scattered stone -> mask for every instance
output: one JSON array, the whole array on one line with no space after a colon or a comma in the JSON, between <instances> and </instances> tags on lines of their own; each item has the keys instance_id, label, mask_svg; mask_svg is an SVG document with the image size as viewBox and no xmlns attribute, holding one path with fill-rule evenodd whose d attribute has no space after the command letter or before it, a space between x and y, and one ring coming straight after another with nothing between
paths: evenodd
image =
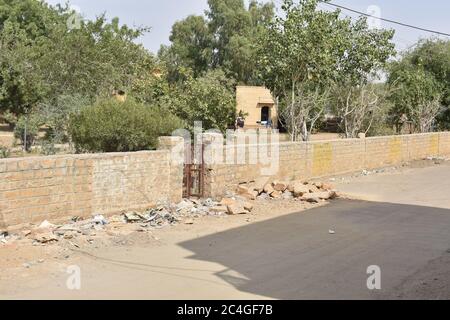
<instances>
[{"instance_id":1,"label":"scattered stone","mask_svg":"<svg viewBox=\"0 0 450 320\"><path fill-rule=\"evenodd\" d=\"M261 200L263 201L270 200L270 196L266 193L263 193L257 197L257 200Z\"/></svg>"},{"instance_id":2,"label":"scattered stone","mask_svg":"<svg viewBox=\"0 0 450 320\"><path fill-rule=\"evenodd\" d=\"M250 192L249 188L243 185L240 185L237 190L237 193L241 195L242 195L246 194Z\"/></svg>"},{"instance_id":3,"label":"scattered stone","mask_svg":"<svg viewBox=\"0 0 450 320\"><path fill-rule=\"evenodd\" d=\"M280 191L276 191L276 190L271 193L270 194L271 197L275 199L277 199L281 198L282 193Z\"/></svg>"},{"instance_id":4,"label":"scattered stone","mask_svg":"<svg viewBox=\"0 0 450 320\"><path fill-rule=\"evenodd\" d=\"M135 212L127 212L129 213L124 213L123 216L124 216L127 223L134 223L142 221L144 218L140 215Z\"/></svg>"},{"instance_id":5,"label":"scattered stone","mask_svg":"<svg viewBox=\"0 0 450 320\"><path fill-rule=\"evenodd\" d=\"M253 184L253 190L258 192L258 195L265 191L264 190L265 186L270 183L269 180L270 179L266 177L263 177L256 179L254 183Z\"/></svg>"},{"instance_id":6,"label":"scattered stone","mask_svg":"<svg viewBox=\"0 0 450 320\"><path fill-rule=\"evenodd\" d=\"M320 190L317 186L313 185L308 185L309 189L309 192L312 193L316 193L320 192Z\"/></svg>"},{"instance_id":7,"label":"scattered stone","mask_svg":"<svg viewBox=\"0 0 450 320\"><path fill-rule=\"evenodd\" d=\"M315 192L317 193L312 193L306 196L313 198L321 199L322 200L329 200L331 198L332 194L331 192Z\"/></svg>"},{"instance_id":8,"label":"scattered stone","mask_svg":"<svg viewBox=\"0 0 450 320\"><path fill-rule=\"evenodd\" d=\"M194 220L192 219L188 219L184 221L184 224L189 225L193 225L194 224Z\"/></svg>"},{"instance_id":9,"label":"scattered stone","mask_svg":"<svg viewBox=\"0 0 450 320\"><path fill-rule=\"evenodd\" d=\"M249 200L256 200L256 198L259 194L259 192L252 189L248 187L241 185L240 185L237 190L237 193L243 197Z\"/></svg>"},{"instance_id":10,"label":"scattered stone","mask_svg":"<svg viewBox=\"0 0 450 320\"><path fill-rule=\"evenodd\" d=\"M321 182L314 182L313 185L319 189L324 189L324 186L323 188L324 184Z\"/></svg>"},{"instance_id":11,"label":"scattered stone","mask_svg":"<svg viewBox=\"0 0 450 320\"><path fill-rule=\"evenodd\" d=\"M336 232L335 231L330 229L329 231L329 235L330 234L334 235Z\"/></svg>"},{"instance_id":12,"label":"scattered stone","mask_svg":"<svg viewBox=\"0 0 450 320\"><path fill-rule=\"evenodd\" d=\"M270 195L271 193L275 191L272 185L273 184L268 183L270 184L266 184L266 186L264 188L264 192Z\"/></svg>"},{"instance_id":13,"label":"scattered stone","mask_svg":"<svg viewBox=\"0 0 450 320\"><path fill-rule=\"evenodd\" d=\"M273 186L274 190L281 192L284 192L287 188L288 187L286 183L280 182L274 182Z\"/></svg>"},{"instance_id":14,"label":"scattered stone","mask_svg":"<svg viewBox=\"0 0 450 320\"><path fill-rule=\"evenodd\" d=\"M231 215L247 214L248 212L244 207L243 205L239 204L232 204L234 205L229 205L227 206L228 210L228 213Z\"/></svg>"},{"instance_id":15,"label":"scattered stone","mask_svg":"<svg viewBox=\"0 0 450 320\"><path fill-rule=\"evenodd\" d=\"M275 199L291 200L295 198L312 203L317 203L321 200L328 200L335 199L338 195L333 189L332 185L327 183L319 182L310 183L308 182L295 181L290 183L275 181L271 183L266 183L262 189L261 187L266 179L262 179L259 181L250 182L250 189L245 185L243 184L238 187L238 191L242 196L244 202L247 199L256 199L264 201L266 200ZM253 194L249 197L248 194L248 190L252 190L253 188L259 195ZM229 205L229 202L224 204Z\"/></svg>"},{"instance_id":16,"label":"scattered stone","mask_svg":"<svg viewBox=\"0 0 450 320\"><path fill-rule=\"evenodd\" d=\"M297 197L301 197L305 194L309 193L310 191L309 187L301 183L295 183L294 186L294 196Z\"/></svg>"},{"instance_id":17,"label":"scattered stone","mask_svg":"<svg viewBox=\"0 0 450 320\"><path fill-rule=\"evenodd\" d=\"M221 205L219 206L215 206L211 208L210 209L211 212L218 213L227 213L228 211L228 210L227 206Z\"/></svg>"},{"instance_id":18,"label":"scattered stone","mask_svg":"<svg viewBox=\"0 0 450 320\"><path fill-rule=\"evenodd\" d=\"M45 233L38 234L32 239L39 243L44 244L52 242L57 242L58 240L58 239L53 233L49 232Z\"/></svg>"},{"instance_id":19,"label":"scattered stone","mask_svg":"<svg viewBox=\"0 0 450 320\"><path fill-rule=\"evenodd\" d=\"M231 198L223 198L220 203L220 204L224 206L233 205L237 203L237 201L235 199Z\"/></svg>"},{"instance_id":20,"label":"scattered stone","mask_svg":"<svg viewBox=\"0 0 450 320\"><path fill-rule=\"evenodd\" d=\"M38 229L42 229L40 230L46 229L44 230L51 229L49 230L54 229L58 226L52 224L46 220L42 222L37 228Z\"/></svg>"},{"instance_id":21,"label":"scattered stone","mask_svg":"<svg viewBox=\"0 0 450 320\"><path fill-rule=\"evenodd\" d=\"M252 203L248 202L247 202L243 204L244 208L244 209L250 212L252 212L254 207Z\"/></svg>"},{"instance_id":22,"label":"scattered stone","mask_svg":"<svg viewBox=\"0 0 450 320\"><path fill-rule=\"evenodd\" d=\"M284 193L283 191L282 198L285 200L290 200L294 198L294 197L293 193L287 190Z\"/></svg>"},{"instance_id":23,"label":"scattered stone","mask_svg":"<svg viewBox=\"0 0 450 320\"><path fill-rule=\"evenodd\" d=\"M309 194L304 194L301 198L302 201L305 201L311 203L319 203L320 201L320 199L316 196L318 195L311 193L307 193Z\"/></svg>"}]
</instances>

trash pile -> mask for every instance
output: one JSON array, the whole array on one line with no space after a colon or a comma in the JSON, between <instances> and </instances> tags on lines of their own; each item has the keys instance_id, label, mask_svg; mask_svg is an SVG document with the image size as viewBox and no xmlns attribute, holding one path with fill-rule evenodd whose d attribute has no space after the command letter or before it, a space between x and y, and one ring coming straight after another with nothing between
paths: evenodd
<instances>
[{"instance_id":1,"label":"trash pile","mask_svg":"<svg viewBox=\"0 0 450 320\"><path fill-rule=\"evenodd\" d=\"M0 244L6 244L11 238L11 236L7 233L9 232L4 231L0 231Z\"/></svg>"},{"instance_id":2,"label":"trash pile","mask_svg":"<svg viewBox=\"0 0 450 320\"><path fill-rule=\"evenodd\" d=\"M290 183L277 181L270 182L262 180L254 181L240 185L237 190L238 194L250 200L260 200L279 199L288 200L295 199L312 203L318 203L322 200L331 200L337 198L338 194L330 184L319 182L307 182L295 181Z\"/></svg>"},{"instance_id":3,"label":"trash pile","mask_svg":"<svg viewBox=\"0 0 450 320\"><path fill-rule=\"evenodd\" d=\"M0 233L0 244L6 244L17 239L31 239L33 245L45 245L66 240L78 248L78 245L69 241L72 240L81 237L87 237L88 242L90 237L105 233L113 234L112 230L116 230L131 224L136 225L135 231L148 231L182 223L187 224L194 224L196 218L203 216L219 216L228 214L227 206L224 208L220 203L211 199L183 199L180 203L176 204L165 203L160 204L156 207L142 212L132 211L107 218L100 214L93 215L92 218L84 219L77 217L73 217L68 223L61 225L56 225L46 221L35 227L30 230L23 230L17 235L13 236L5 232Z\"/></svg>"}]
</instances>

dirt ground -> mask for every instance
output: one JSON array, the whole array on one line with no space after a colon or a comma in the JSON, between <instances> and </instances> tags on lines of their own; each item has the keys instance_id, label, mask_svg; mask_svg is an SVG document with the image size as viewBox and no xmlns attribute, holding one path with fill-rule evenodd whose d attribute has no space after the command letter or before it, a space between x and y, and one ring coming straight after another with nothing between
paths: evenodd
<instances>
[{"instance_id":1,"label":"dirt ground","mask_svg":"<svg viewBox=\"0 0 450 320\"><path fill-rule=\"evenodd\" d=\"M89 267L109 254L116 256L118 251L123 253L153 250L155 255L178 256L173 250L177 243L249 224L272 219L279 216L301 211L307 213L310 208L326 205L325 201L318 204L311 204L295 200L257 200L252 213L244 215L203 216L195 220L192 225L180 224L159 229L144 230L137 224L111 224L107 226L107 231L57 242L43 245L33 245L32 240L25 238L6 244L0 245L0 267L2 271L0 275L0 299L23 298L58 298L59 294L55 296L53 290L43 290L39 288L47 288L49 283L57 289L65 288L67 266L77 265ZM119 298L123 297L118 290L115 295L110 292L107 298ZM241 298L251 298L244 294ZM90 298L82 295L78 298ZM155 296L151 298L157 299L161 296ZM126 260L127 253L122 258ZM182 266L177 262L178 267Z\"/></svg>"},{"instance_id":2,"label":"dirt ground","mask_svg":"<svg viewBox=\"0 0 450 320\"><path fill-rule=\"evenodd\" d=\"M371 201L423 206L450 209L450 161L444 161L444 159L434 159L417 161L398 167L391 167L378 170L339 177L337 177L333 183L340 192L348 195L350 198Z\"/></svg>"}]
</instances>

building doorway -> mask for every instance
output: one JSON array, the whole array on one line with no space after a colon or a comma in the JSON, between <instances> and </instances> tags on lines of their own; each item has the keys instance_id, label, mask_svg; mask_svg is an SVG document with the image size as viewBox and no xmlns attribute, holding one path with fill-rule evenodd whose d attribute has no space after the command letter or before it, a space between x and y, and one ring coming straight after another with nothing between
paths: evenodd
<instances>
[{"instance_id":1,"label":"building doorway","mask_svg":"<svg viewBox=\"0 0 450 320\"><path fill-rule=\"evenodd\" d=\"M267 106L261 108L261 124L263 124L264 125L268 123L270 119L270 108Z\"/></svg>"}]
</instances>

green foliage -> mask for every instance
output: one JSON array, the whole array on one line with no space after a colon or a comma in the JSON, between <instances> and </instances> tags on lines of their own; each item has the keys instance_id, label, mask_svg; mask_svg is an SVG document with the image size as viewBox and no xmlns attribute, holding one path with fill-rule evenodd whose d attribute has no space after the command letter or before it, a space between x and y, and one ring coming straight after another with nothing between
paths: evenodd
<instances>
[{"instance_id":1,"label":"green foliage","mask_svg":"<svg viewBox=\"0 0 450 320\"><path fill-rule=\"evenodd\" d=\"M42 1L28 0L0 0L0 108L10 110L17 115L42 103L53 103L57 97L79 93L92 99L98 96L109 96L114 89L131 90L135 79L155 67L155 58L143 46L135 43L136 39L149 30L148 28L139 28L133 29L119 23L117 18L108 21L104 14L93 20L84 20L80 22L79 28L69 29L67 22L73 13L65 6L52 7Z\"/></svg>"},{"instance_id":2,"label":"green foliage","mask_svg":"<svg viewBox=\"0 0 450 320\"><path fill-rule=\"evenodd\" d=\"M51 102L41 103L37 112L48 128L45 140L50 143L64 143L69 142L68 131L69 120L71 115L79 113L82 108L90 104L90 100L87 98L79 94L73 95L62 95L58 97Z\"/></svg>"},{"instance_id":3,"label":"green foliage","mask_svg":"<svg viewBox=\"0 0 450 320\"><path fill-rule=\"evenodd\" d=\"M434 40L430 39L419 42L415 50L412 51L409 58L412 65L421 66L428 72L432 74L441 85L444 91L443 100L443 105L450 105L450 40Z\"/></svg>"},{"instance_id":4,"label":"green foliage","mask_svg":"<svg viewBox=\"0 0 450 320\"><path fill-rule=\"evenodd\" d=\"M181 118L185 120L189 128L193 128L195 121L201 121L204 130L217 129L223 132L235 121L236 104L234 90L234 82L225 76L224 72L220 70L215 70L209 72L203 76L198 78L189 78L186 83L175 92L165 102L172 112Z\"/></svg>"},{"instance_id":5,"label":"green foliage","mask_svg":"<svg viewBox=\"0 0 450 320\"><path fill-rule=\"evenodd\" d=\"M285 14L276 18L269 26L267 30L260 39L258 49L259 62L263 78L267 86L277 95L285 95L287 90L297 83L308 81L321 86L327 86L332 82L349 82L354 86L366 81L386 63L387 59L395 53L394 45L391 41L393 36L393 31L369 29L365 19L361 19L354 23L349 19L341 19L339 10L332 12L317 9L318 0L301 0L298 5L291 0L284 0L282 7Z\"/></svg>"},{"instance_id":6,"label":"green foliage","mask_svg":"<svg viewBox=\"0 0 450 320\"><path fill-rule=\"evenodd\" d=\"M9 148L2 146L0 146L0 159L2 159L9 158L11 154L11 152Z\"/></svg>"},{"instance_id":7,"label":"green foliage","mask_svg":"<svg viewBox=\"0 0 450 320\"><path fill-rule=\"evenodd\" d=\"M170 86L166 76L168 74L154 74L157 72L166 73L166 71L164 70L155 69L144 72L139 76L134 79L131 90L131 95L139 102L152 105L159 104L160 100L165 96L171 94Z\"/></svg>"},{"instance_id":8,"label":"green foliage","mask_svg":"<svg viewBox=\"0 0 450 320\"><path fill-rule=\"evenodd\" d=\"M326 104L316 103L324 107L316 108L313 100L322 101L329 88L335 85L347 88L351 88L368 82L395 52L392 41L393 31L379 30L371 30L363 18L354 23L349 19L341 19L339 9L333 12L318 10L318 0L301 0L297 5L291 0L284 0L282 7L284 13L268 24L268 28L260 37L257 51L258 63L264 83L280 101L280 106L289 109L279 112L286 117L281 120L287 123L295 123L295 128L291 125L291 131L302 132L303 139L308 139L307 124L314 123L323 112ZM302 94L310 102L306 105L302 102ZM294 120L289 118L294 114L298 116ZM301 136L295 132L294 137ZM308 92L309 87L313 92Z\"/></svg>"},{"instance_id":9,"label":"green foliage","mask_svg":"<svg viewBox=\"0 0 450 320\"><path fill-rule=\"evenodd\" d=\"M431 73L419 67L409 65L405 68L395 63L393 69L390 75L390 84L393 89L390 98L393 104L391 111L393 121L398 127L401 120L404 115L413 122L420 132L426 132L430 131L435 123L436 118L442 111L441 103L443 92L443 87Z\"/></svg>"},{"instance_id":10,"label":"green foliage","mask_svg":"<svg viewBox=\"0 0 450 320\"><path fill-rule=\"evenodd\" d=\"M123 103L119 102L115 99L103 99L98 101L91 106L82 109L80 113L72 115L70 119L69 132L78 152L124 152L154 149L157 145L157 137L164 135L169 135L175 130L183 127L183 122L165 110L148 106L138 103L133 98L129 98Z\"/></svg>"},{"instance_id":11,"label":"green foliage","mask_svg":"<svg viewBox=\"0 0 450 320\"><path fill-rule=\"evenodd\" d=\"M257 70L255 45L257 37L264 29L264 24L272 19L274 15L274 7L272 3L261 4L256 1L251 1L247 9L243 0L208 0L209 8L206 13L206 17L200 16L190 16L183 20L174 24L170 39L172 43L170 47L162 47L160 51L159 56L168 68L170 81L176 82L183 78L183 74L191 69L193 77L197 77L212 69L222 69L228 77L234 78L238 83L253 84L259 84Z\"/></svg>"},{"instance_id":12,"label":"green foliage","mask_svg":"<svg viewBox=\"0 0 450 320\"><path fill-rule=\"evenodd\" d=\"M17 116L10 111L8 110L9 111L5 111L2 116L3 121L7 123L11 128L15 128L14 127L17 122Z\"/></svg>"},{"instance_id":13,"label":"green foliage","mask_svg":"<svg viewBox=\"0 0 450 320\"><path fill-rule=\"evenodd\" d=\"M443 112L436 118L443 129L450 129L450 40L439 40L427 39L419 42L415 48L409 51L404 53L400 61L392 63L390 67L389 82L393 88L400 87L392 97L395 107L392 111L396 123L403 113L411 117L412 110L417 110L420 103L422 106L425 101L433 101L437 95L441 95L441 103L443 107ZM409 103L405 106L403 103Z\"/></svg>"},{"instance_id":14,"label":"green foliage","mask_svg":"<svg viewBox=\"0 0 450 320\"><path fill-rule=\"evenodd\" d=\"M31 148L35 142L38 136L40 127L42 125L42 121L39 116L34 113L26 114L19 117L14 129L14 134L15 138L19 139L24 147L26 151L30 151Z\"/></svg>"},{"instance_id":15,"label":"green foliage","mask_svg":"<svg viewBox=\"0 0 450 320\"><path fill-rule=\"evenodd\" d=\"M40 144L41 150L41 154L48 156L57 154L57 150L55 145L53 141L46 140L42 140Z\"/></svg>"}]
</instances>

